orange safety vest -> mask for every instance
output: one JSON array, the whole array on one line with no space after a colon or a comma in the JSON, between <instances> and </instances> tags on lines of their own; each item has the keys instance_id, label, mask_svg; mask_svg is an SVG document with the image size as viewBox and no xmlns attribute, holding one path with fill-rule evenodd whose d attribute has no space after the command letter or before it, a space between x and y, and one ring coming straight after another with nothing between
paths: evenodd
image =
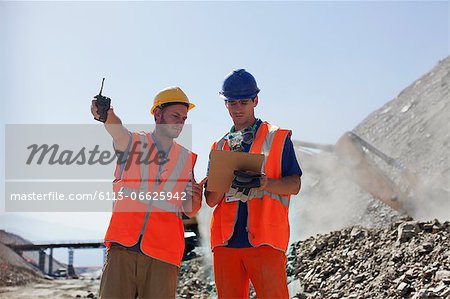
<instances>
[{"instance_id":1,"label":"orange safety vest","mask_svg":"<svg viewBox=\"0 0 450 299\"><path fill-rule=\"evenodd\" d=\"M184 234L184 228L182 220L182 198L187 199L186 188L188 183L192 178L193 169L197 155L174 142L165 163L150 162L141 163L152 159L151 152L155 157L157 152L156 145L149 133L132 133L132 140L131 147L136 147L130 152L123 170L118 163L115 173L116 178L113 184L113 190L119 200L114 201L113 213L105 237L105 245L109 248L113 241L128 247L135 245L142 234L141 247L142 252L152 257L180 267L185 245ZM172 199L168 199L169 191Z\"/></svg>"},{"instance_id":2,"label":"orange safety vest","mask_svg":"<svg viewBox=\"0 0 450 299\"><path fill-rule=\"evenodd\" d=\"M288 218L288 210L290 199L290 195L286 194L277 194L266 191L262 191L258 196L247 201L248 208L247 231L250 244L255 247L267 245L282 251L287 251L290 229ZM282 154L286 138L292 134L290 130L281 129L266 122L263 122L258 129L255 137L250 149L250 153L262 153L265 157L263 168L267 178L278 179L282 177ZM222 201L215 207L211 222L211 245L213 251L216 246L226 246L233 233L240 201L226 202L223 198ZM212 149L225 150L230 150L226 141L226 136L212 145Z\"/></svg>"}]
</instances>

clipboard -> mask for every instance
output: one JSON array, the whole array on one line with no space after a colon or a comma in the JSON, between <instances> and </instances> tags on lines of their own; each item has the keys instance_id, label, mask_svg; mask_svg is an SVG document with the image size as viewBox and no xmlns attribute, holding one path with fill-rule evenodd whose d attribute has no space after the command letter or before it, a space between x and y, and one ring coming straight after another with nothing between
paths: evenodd
<instances>
[{"instance_id":1,"label":"clipboard","mask_svg":"<svg viewBox=\"0 0 450 299\"><path fill-rule=\"evenodd\" d=\"M212 150L210 154L210 161L207 186L207 191L210 191L224 193L228 192L234 177L234 170L247 170L257 172L261 172L264 159L264 154L255 154L244 152L236 152L220 150Z\"/></svg>"}]
</instances>

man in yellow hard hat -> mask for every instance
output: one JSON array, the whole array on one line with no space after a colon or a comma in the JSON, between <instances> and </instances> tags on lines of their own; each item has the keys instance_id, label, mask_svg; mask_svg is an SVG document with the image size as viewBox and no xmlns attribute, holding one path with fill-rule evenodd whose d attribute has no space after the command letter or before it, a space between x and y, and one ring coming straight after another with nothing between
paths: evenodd
<instances>
[{"instance_id":1,"label":"man in yellow hard hat","mask_svg":"<svg viewBox=\"0 0 450 299\"><path fill-rule=\"evenodd\" d=\"M107 258L103 270L99 293L99 298L175 298L179 267L184 253L184 232L182 216L194 217L201 206L203 182L197 183L194 178L193 169L197 155L173 141L182 131L189 110L196 107L179 87L169 87L159 92L155 97L151 112L154 117L156 125L152 133L132 133L127 130L112 108L108 109L105 127L113 139L115 148L120 158L117 165L113 187L114 193L117 197L108 229L105 238L105 244L108 248ZM96 99L92 101L91 111L95 119L99 118ZM154 160L148 155L155 147L159 152Z\"/></svg>"}]
</instances>

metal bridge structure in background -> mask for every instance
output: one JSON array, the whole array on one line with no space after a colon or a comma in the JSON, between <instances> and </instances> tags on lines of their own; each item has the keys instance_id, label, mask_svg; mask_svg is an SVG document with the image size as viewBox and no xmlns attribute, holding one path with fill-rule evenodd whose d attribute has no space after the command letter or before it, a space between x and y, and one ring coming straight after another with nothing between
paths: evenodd
<instances>
[{"instance_id":1,"label":"metal bridge structure in background","mask_svg":"<svg viewBox=\"0 0 450 299\"><path fill-rule=\"evenodd\" d=\"M16 252L20 254L25 251L38 251L39 253L38 267L42 272L51 276L53 275L53 249L58 248L68 248L68 255L67 276L74 277L76 276L75 270L73 265L74 263L74 249L103 249L104 253L104 260L106 257L106 248L102 240L98 241L81 241L59 242L54 243L32 244L5 244ZM49 250L49 255L48 272L45 268L46 250Z\"/></svg>"},{"instance_id":2,"label":"metal bridge structure in background","mask_svg":"<svg viewBox=\"0 0 450 299\"><path fill-rule=\"evenodd\" d=\"M103 263L105 262L107 250L103 240L84 241L65 241L57 242L39 243L35 244L31 243L27 244L4 244L16 252L20 255L25 251L39 251L38 267L43 273L52 276L56 276L53 267L53 249L58 248L68 248L68 253L67 276L72 277L77 277L74 267L74 249L103 249ZM196 233L192 231L185 231L184 238L185 236L185 250L183 260L191 258L195 256L195 252L192 252L199 244L198 230ZM45 268L46 254L47 249L49 252L49 262L47 272Z\"/></svg>"}]
</instances>

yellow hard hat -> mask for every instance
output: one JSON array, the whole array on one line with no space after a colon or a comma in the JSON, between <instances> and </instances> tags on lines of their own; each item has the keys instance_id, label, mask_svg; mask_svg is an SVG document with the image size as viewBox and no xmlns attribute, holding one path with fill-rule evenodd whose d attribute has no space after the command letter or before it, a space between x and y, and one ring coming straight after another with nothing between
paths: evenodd
<instances>
[{"instance_id":1,"label":"yellow hard hat","mask_svg":"<svg viewBox=\"0 0 450 299\"><path fill-rule=\"evenodd\" d=\"M188 111L195 107L194 103L189 102L189 100L185 93L182 91L180 87L169 87L162 90L158 92L154 99L153 105L151 109L151 114L154 115L154 110L158 107L164 104L171 103L184 103L188 105Z\"/></svg>"}]
</instances>

